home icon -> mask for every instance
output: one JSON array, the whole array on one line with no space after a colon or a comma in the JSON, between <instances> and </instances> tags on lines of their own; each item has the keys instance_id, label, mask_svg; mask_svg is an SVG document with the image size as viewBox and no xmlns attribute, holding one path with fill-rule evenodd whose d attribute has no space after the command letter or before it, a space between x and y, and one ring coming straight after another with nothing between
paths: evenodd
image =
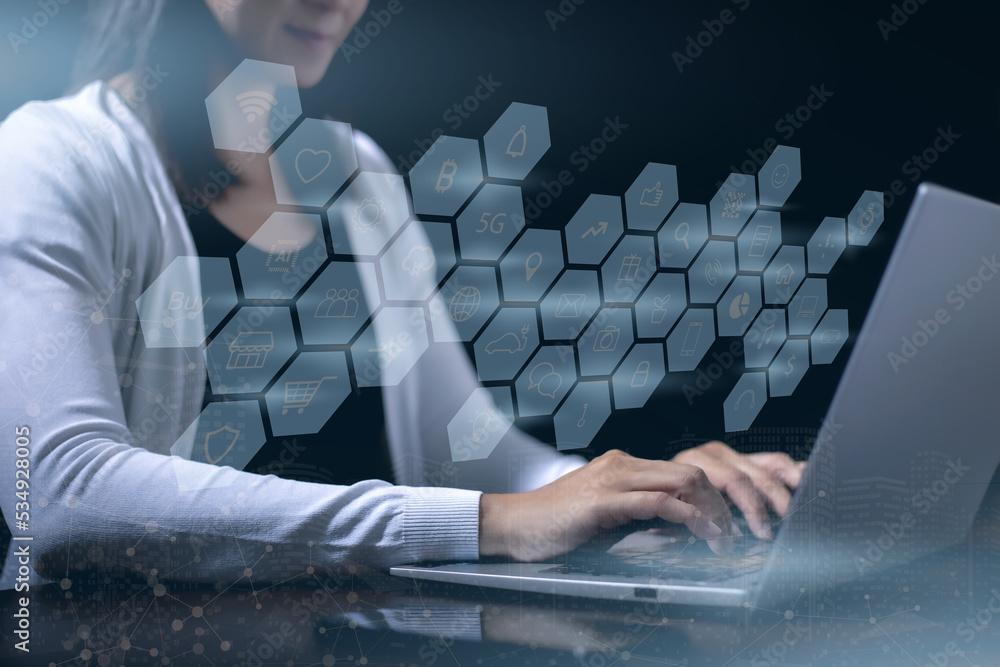
<instances>
[{"instance_id":1,"label":"home icon","mask_svg":"<svg viewBox=\"0 0 1000 667\"><path fill-rule=\"evenodd\" d=\"M790 263L787 263L778 269L775 284L782 285L787 285L791 283L791 279L795 272Z\"/></svg>"}]
</instances>

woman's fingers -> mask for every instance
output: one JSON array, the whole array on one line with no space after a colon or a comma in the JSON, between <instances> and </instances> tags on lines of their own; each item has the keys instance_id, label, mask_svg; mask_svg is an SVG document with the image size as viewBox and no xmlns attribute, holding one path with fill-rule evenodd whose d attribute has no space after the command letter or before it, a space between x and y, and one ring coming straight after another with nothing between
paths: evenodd
<instances>
[{"instance_id":1,"label":"woman's fingers","mask_svg":"<svg viewBox=\"0 0 1000 667\"><path fill-rule=\"evenodd\" d=\"M734 469L723 489L736 506L740 509L746 519L749 526L755 535L763 539L771 537L771 532L766 503L766 499L749 476L739 471Z\"/></svg>"},{"instance_id":2,"label":"woman's fingers","mask_svg":"<svg viewBox=\"0 0 1000 667\"><path fill-rule=\"evenodd\" d=\"M672 523L685 524L696 537L707 540L710 547L715 553L722 554L732 552L732 537L701 508L695 504L686 502L664 492L648 491L635 491L624 495L621 501L625 511L637 519L660 518Z\"/></svg>"},{"instance_id":3,"label":"woman's fingers","mask_svg":"<svg viewBox=\"0 0 1000 667\"><path fill-rule=\"evenodd\" d=\"M704 471L696 466L663 461L650 461L642 460L643 465L635 470L629 480L631 491L652 491L669 492L675 497L695 506L712 521L722 529L725 535L730 536L735 532L729 508L719 489L713 485Z\"/></svg>"}]
</instances>

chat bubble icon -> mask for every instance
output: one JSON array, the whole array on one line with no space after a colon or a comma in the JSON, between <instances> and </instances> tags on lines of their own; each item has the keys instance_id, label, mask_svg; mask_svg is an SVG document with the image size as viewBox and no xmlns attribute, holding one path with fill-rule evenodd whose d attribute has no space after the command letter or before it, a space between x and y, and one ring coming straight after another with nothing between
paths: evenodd
<instances>
[{"instance_id":1,"label":"chat bubble icon","mask_svg":"<svg viewBox=\"0 0 1000 667\"><path fill-rule=\"evenodd\" d=\"M549 362L541 362L533 367L529 373L529 382L528 389L536 389L540 395L555 398L556 393L562 385L562 377L560 373L556 372L555 367Z\"/></svg>"}]
</instances>

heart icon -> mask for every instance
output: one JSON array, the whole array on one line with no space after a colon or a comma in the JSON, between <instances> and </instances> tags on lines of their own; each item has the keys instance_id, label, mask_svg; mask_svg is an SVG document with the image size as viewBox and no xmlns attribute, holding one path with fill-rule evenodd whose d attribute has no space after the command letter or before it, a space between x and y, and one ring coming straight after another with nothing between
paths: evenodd
<instances>
[{"instance_id":1,"label":"heart icon","mask_svg":"<svg viewBox=\"0 0 1000 667\"><path fill-rule=\"evenodd\" d=\"M303 183L307 184L319 177L330 165L332 161L332 156L330 152L326 150L317 151L307 148L300 151L295 158L295 166L297 174ZM306 174L312 174L307 177Z\"/></svg>"}]
</instances>

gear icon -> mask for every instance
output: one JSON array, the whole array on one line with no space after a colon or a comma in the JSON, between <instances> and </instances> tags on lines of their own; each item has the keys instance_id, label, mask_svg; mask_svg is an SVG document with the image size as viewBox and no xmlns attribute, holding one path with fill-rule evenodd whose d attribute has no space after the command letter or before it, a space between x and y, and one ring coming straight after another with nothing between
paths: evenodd
<instances>
[{"instance_id":1,"label":"gear icon","mask_svg":"<svg viewBox=\"0 0 1000 667\"><path fill-rule=\"evenodd\" d=\"M353 217L353 221L355 229L361 232L368 232L372 231L383 221L385 213L384 203L376 197L371 197L363 200L355 209Z\"/></svg>"}]
</instances>

